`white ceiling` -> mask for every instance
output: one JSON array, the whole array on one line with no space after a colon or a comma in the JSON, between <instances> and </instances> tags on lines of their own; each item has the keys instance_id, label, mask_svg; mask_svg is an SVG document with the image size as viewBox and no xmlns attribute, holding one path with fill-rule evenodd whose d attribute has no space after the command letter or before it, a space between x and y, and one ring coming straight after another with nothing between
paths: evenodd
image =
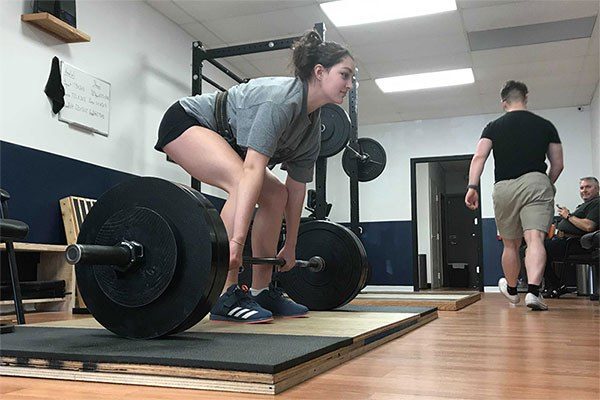
<instances>
[{"instance_id":1,"label":"white ceiling","mask_svg":"<svg viewBox=\"0 0 600 400\"><path fill-rule=\"evenodd\" d=\"M597 20L591 37L471 52L466 32L496 29L597 16L599 8L599 0L457 0L458 11L407 19L338 28L332 24L318 5L328 0L145 0L153 7L202 43L206 49L296 36L313 27L316 22L324 22L327 30L325 39L341 42L348 46L359 66L359 123L370 124L500 112L499 90L503 82L509 79L523 80L530 89L529 108L533 110L590 104L599 79L599 49ZM420 91L385 94L373 83L375 78L467 67L473 67L475 84ZM243 77L289 75L289 49L218 60Z\"/></svg>"}]
</instances>

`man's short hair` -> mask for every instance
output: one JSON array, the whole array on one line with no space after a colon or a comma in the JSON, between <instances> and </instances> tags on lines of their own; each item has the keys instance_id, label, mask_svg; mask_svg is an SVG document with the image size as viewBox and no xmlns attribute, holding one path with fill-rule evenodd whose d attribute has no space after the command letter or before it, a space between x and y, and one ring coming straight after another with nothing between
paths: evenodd
<instances>
[{"instance_id":1,"label":"man's short hair","mask_svg":"<svg viewBox=\"0 0 600 400\"><path fill-rule=\"evenodd\" d=\"M580 178L580 181L589 181L594 183L597 187L599 186L599 182L597 178L592 176L587 176L589 177L584 177Z\"/></svg>"},{"instance_id":2,"label":"man's short hair","mask_svg":"<svg viewBox=\"0 0 600 400\"><path fill-rule=\"evenodd\" d=\"M524 83L519 81L509 80L504 85L500 93L502 101L511 102L519 101L524 102L528 93L528 88Z\"/></svg>"}]
</instances>

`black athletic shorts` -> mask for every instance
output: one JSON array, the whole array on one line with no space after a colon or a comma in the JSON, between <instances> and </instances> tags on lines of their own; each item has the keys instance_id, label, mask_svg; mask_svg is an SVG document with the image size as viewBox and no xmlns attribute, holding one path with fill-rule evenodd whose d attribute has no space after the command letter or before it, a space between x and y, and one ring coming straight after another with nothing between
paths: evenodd
<instances>
[{"instance_id":1,"label":"black athletic shorts","mask_svg":"<svg viewBox=\"0 0 600 400\"><path fill-rule=\"evenodd\" d=\"M166 111L161 121L158 132L158 140L154 148L159 151L162 151L163 147L178 137L189 128L193 126L199 126L204 127L198 120L187 114L187 113L178 101L177 101Z\"/></svg>"}]
</instances>

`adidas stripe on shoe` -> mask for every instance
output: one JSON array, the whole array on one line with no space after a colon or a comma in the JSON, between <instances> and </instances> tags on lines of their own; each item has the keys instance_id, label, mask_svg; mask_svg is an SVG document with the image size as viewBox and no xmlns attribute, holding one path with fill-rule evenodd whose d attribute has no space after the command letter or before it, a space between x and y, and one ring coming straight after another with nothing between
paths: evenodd
<instances>
[{"instance_id":1,"label":"adidas stripe on shoe","mask_svg":"<svg viewBox=\"0 0 600 400\"><path fill-rule=\"evenodd\" d=\"M241 288L234 284L228 288L226 292L221 295L211 310L210 316L210 320L217 321L222 321L248 323L264 323L273 321L273 317L271 312L263 308L249 296L247 287L244 286Z\"/></svg>"}]
</instances>

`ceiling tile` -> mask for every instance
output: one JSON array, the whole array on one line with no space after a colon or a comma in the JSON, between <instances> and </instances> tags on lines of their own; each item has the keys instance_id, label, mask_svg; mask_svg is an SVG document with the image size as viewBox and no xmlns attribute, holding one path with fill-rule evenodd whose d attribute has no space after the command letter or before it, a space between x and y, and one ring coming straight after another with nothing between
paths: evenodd
<instances>
[{"instance_id":1,"label":"ceiling tile","mask_svg":"<svg viewBox=\"0 0 600 400\"><path fill-rule=\"evenodd\" d=\"M456 1L458 9L474 8L494 6L505 4L522 2L523 1L529 1L527 0L458 0Z\"/></svg>"},{"instance_id":2,"label":"ceiling tile","mask_svg":"<svg viewBox=\"0 0 600 400\"><path fill-rule=\"evenodd\" d=\"M584 63L581 71L579 77L578 85L585 85L594 86L598 83L599 79L599 59L595 56L589 56Z\"/></svg>"},{"instance_id":3,"label":"ceiling tile","mask_svg":"<svg viewBox=\"0 0 600 400\"><path fill-rule=\"evenodd\" d=\"M378 42L372 44L359 46L353 46L353 50L354 54L366 63L379 63L425 57L431 57L432 54L441 55L461 53L468 51L468 47L464 35L454 35L442 37L431 37L416 41L411 40L407 38L400 39L395 42L384 43Z\"/></svg>"},{"instance_id":4,"label":"ceiling tile","mask_svg":"<svg viewBox=\"0 0 600 400\"><path fill-rule=\"evenodd\" d=\"M431 107L409 112L401 112L400 115L403 121L411 121L431 119L435 119L458 116L475 115L481 114L480 109L473 109L469 107L445 107L435 108Z\"/></svg>"},{"instance_id":5,"label":"ceiling tile","mask_svg":"<svg viewBox=\"0 0 600 400\"><path fill-rule=\"evenodd\" d=\"M425 103L427 107L456 107L468 105L476 107L478 103L478 88L473 84L441 88L435 88L424 90L406 92L392 93L384 94L393 102L402 109L398 111L412 110L422 108Z\"/></svg>"},{"instance_id":6,"label":"ceiling tile","mask_svg":"<svg viewBox=\"0 0 600 400\"><path fill-rule=\"evenodd\" d=\"M322 21L323 16L317 5L307 6L266 12L240 16L209 20L203 22L206 27L230 44L236 44L267 40L276 38L296 36L313 27L315 23ZM329 40L335 40L328 35L325 37Z\"/></svg>"},{"instance_id":7,"label":"ceiling tile","mask_svg":"<svg viewBox=\"0 0 600 400\"><path fill-rule=\"evenodd\" d=\"M177 24L180 24L194 22L194 19L187 12L183 10L172 1L168 0L146 0L146 2L153 8Z\"/></svg>"},{"instance_id":8,"label":"ceiling tile","mask_svg":"<svg viewBox=\"0 0 600 400\"><path fill-rule=\"evenodd\" d=\"M509 65L519 63L523 63L543 61L550 61L558 59L564 59L585 56L589 45L590 38L539 44L498 49L471 52L474 67L501 65Z\"/></svg>"},{"instance_id":9,"label":"ceiling tile","mask_svg":"<svg viewBox=\"0 0 600 400\"><path fill-rule=\"evenodd\" d=\"M529 110L535 110L557 108L571 106L573 105L573 99L575 91L575 85L555 85L551 87L538 87L540 88L530 87L528 106Z\"/></svg>"},{"instance_id":10,"label":"ceiling tile","mask_svg":"<svg viewBox=\"0 0 600 400\"><path fill-rule=\"evenodd\" d=\"M559 74L578 73L582 70L585 62L585 57L570 57L568 58L560 58L546 61L542 61L527 63L528 70L526 76L545 75Z\"/></svg>"},{"instance_id":11,"label":"ceiling tile","mask_svg":"<svg viewBox=\"0 0 600 400\"><path fill-rule=\"evenodd\" d=\"M499 113L503 112L500 100L499 92L501 91L499 87L496 93L492 93L492 92L479 95L479 102L481 106L482 111L484 114L495 113Z\"/></svg>"},{"instance_id":12,"label":"ceiling tile","mask_svg":"<svg viewBox=\"0 0 600 400\"><path fill-rule=\"evenodd\" d=\"M181 28L191 35L195 39L203 43L204 48L208 49L218 47L225 46L226 44L223 40L215 35L208 29L198 22L180 24Z\"/></svg>"},{"instance_id":13,"label":"ceiling tile","mask_svg":"<svg viewBox=\"0 0 600 400\"><path fill-rule=\"evenodd\" d=\"M501 65L480 67L476 68L474 72L476 80L480 81L491 80L500 80L504 81L510 79L526 81L531 77L540 76L545 76L559 74L577 74L582 70L584 63L585 57L577 57L570 59L560 59L549 62L536 62Z\"/></svg>"},{"instance_id":14,"label":"ceiling tile","mask_svg":"<svg viewBox=\"0 0 600 400\"><path fill-rule=\"evenodd\" d=\"M600 61L597 55L591 55L587 57L586 57L583 63L582 74L586 74L590 73L595 74L597 78L599 74L599 65Z\"/></svg>"},{"instance_id":15,"label":"ceiling tile","mask_svg":"<svg viewBox=\"0 0 600 400\"><path fill-rule=\"evenodd\" d=\"M574 88L573 99L573 103L581 105L589 105L591 102L597 86L597 82L596 85L589 85L577 86Z\"/></svg>"},{"instance_id":16,"label":"ceiling tile","mask_svg":"<svg viewBox=\"0 0 600 400\"><path fill-rule=\"evenodd\" d=\"M571 0L569 1L531 1L503 4L493 6L462 9L465 30L469 32L518 26L591 16L598 14L598 2L586 0Z\"/></svg>"},{"instance_id":17,"label":"ceiling tile","mask_svg":"<svg viewBox=\"0 0 600 400\"><path fill-rule=\"evenodd\" d=\"M201 22L208 21L213 21L235 17L266 13L275 10L279 10L313 4L313 0L283 0L273 1L267 0L263 1L255 0L200 0L174 0L175 4L188 13L196 20Z\"/></svg>"},{"instance_id":18,"label":"ceiling tile","mask_svg":"<svg viewBox=\"0 0 600 400\"><path fill-rule=\"evenodd\" d=\"M401 59L385 62L367 62L365 66L371 74L372 78L377 78L418 73L424 72L437 71L453 69L466 68L471 66L471 58L469 52L461 52L459 53L441 55L427 56L416 58Z\"/></svg>"},{"instance_id":19,"label":"ceiling tile","mask_svg":"<svg viewBox=\"0 0 600 400\"><path fill-rule=\"evenodd\" d=\"M467 33L470 49L474 51L528 45L532 44L553 42L583 38L589 38L591 35L596 22L596 16L594 16L529 25L472 32Z\"/></svg>"},{"instance_id":20,"label":"ceiling tile","mask_svg":"<svg viewBox=\"0 0 600 400\"><path fill-rule=\"evenodd\" d=\"M375 42L395 42L403 39L417 41L427 37L435 37L454 36L463 34L463 29L460 14L456 11L411 18L368 24L341 27L337 28L344 39L356 46L368 44Z\"/></svg>"},{"instance_id":21,"label":"ceiling tile","mask_svg":"<svg viewBox=\"0 0 600 400\"><path fill-rule=\"evenodd\" d=\"M599 31L600 21L597 20L597 21L595 25L594 30L590 39L588 51L588 54L593 54L598 55L600 47L599 42Z\"/></svg>"},{"instance_id":22,"label":"ceiling tile","mask_svg":"<svg viewBox=\"0 0 600 400\"><path fill-rule=\"evenodd\" d=\"M527 75L528 69L529 69L527 64L511 64L507 65L500 65L479 67L474 70L474 74L476 81L487 81L491 80L496 81L504 81L510 79L523 80Z\"/></svg>"}]
</instances>

